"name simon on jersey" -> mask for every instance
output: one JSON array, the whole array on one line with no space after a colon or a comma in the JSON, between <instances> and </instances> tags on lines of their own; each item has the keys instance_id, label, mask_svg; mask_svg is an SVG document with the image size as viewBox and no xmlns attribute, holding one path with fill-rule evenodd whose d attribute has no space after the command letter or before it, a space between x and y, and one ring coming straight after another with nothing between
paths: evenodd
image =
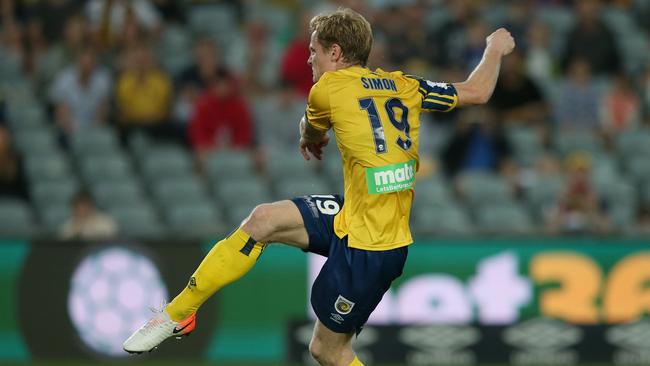
<instances>
[{"instance_id":1,"label":"name simon on jersey","mask_svg":"<svg viewBox=\"0 0 650 366\"><path fill-rule=\"evenodd\" d=\"M371 78L361 77L361 83L365 89L378 90L391 90L397 92L396 84L394 80L386 78Z\"/></svg>"}]
</instances>

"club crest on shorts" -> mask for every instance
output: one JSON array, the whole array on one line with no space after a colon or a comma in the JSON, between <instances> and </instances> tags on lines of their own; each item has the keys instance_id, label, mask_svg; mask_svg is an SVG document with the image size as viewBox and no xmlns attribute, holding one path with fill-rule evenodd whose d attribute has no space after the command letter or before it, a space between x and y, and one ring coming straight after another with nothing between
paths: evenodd
<instances>
[{"instance_id":1,"label":"club crest on shorts","mask_svg":"<svg viewBox=\"0 0 650 366\"><path fill-rule=\"evenodd\" d=\"M335 303L335 310L340 314L345 315L350 313L355 304L355 303L347 299L340 295L339 295Z\"/></svg>"}]
</instances>

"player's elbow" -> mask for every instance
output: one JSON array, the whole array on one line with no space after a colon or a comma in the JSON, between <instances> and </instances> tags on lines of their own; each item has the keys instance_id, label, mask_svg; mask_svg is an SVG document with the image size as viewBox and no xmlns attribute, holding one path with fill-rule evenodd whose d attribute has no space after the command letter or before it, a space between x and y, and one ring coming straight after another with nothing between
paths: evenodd
<instances>
[{"instance_id":1,"label":"player's elbow","mask_svg":"<svg viewBox=\"0 0 650 366\"><path fill-rule=\"evenodd\" d=\"M478 105L487 103L491 97L492 93L488 88L481 87L467 82L463 82L455 85L458 95L459 105Z\"/></svg>"}]
</instances>

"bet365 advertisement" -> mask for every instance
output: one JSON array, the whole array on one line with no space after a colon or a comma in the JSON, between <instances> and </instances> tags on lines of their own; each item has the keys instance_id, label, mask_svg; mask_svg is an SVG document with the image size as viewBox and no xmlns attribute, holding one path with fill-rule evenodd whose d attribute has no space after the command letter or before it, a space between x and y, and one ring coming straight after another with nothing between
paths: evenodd
<instances>
[{"instance_id":1,"label":"bet365 advertisement","mask_svg":"<svg viewBox=\"0 0 650 366\"><path fill-rule=\"evenodd\" d=\"M419 241L411 247L404 274L386 295L357 342L367 361L388 361L411 365L440 364L467 364L503 362L518 364L575 364L583 362L650 364L650 324L638 321L650 315L650 244L645 241L556 239L492 240ZM132 242L82 243L0 242L0 341L0 361L61 358L126 359L120 343L150 316L149 307L159 307L179 291L212 243L136 243ZM306 361L306 342L310 334L309 288L324 259L282 246L271 246L245 278L218 293L200 309L196 334L181 341L170 340L149 356L156 359L176 357L221 361Z\"/></svg>"}]
</instances>

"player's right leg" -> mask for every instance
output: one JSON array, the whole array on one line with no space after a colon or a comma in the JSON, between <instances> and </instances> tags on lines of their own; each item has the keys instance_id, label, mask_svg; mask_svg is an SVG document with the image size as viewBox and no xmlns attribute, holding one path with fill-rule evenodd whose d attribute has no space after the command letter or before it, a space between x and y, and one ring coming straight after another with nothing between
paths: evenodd
<instances>
[{"instance_id":1,"label":"player's right leg","mask_svg":"<svg viewBox=\"0 0 650 366\"><path fill-rule=\"evenodd\" d=\"M309 238L300 212L292 201L287 200L257 206L243 222L241 226L227 237L216 244L205 257L190 279L188 284L178 296L164 309L158 313L147 323L124 342L124 348L127 352L136 353L150 351L169 337L187 335L196 327L195 315L198 308L218 290L240 278L252 268L268 243L281 242L304 249L308 246Z\"/></svg>"}]
</instances>

